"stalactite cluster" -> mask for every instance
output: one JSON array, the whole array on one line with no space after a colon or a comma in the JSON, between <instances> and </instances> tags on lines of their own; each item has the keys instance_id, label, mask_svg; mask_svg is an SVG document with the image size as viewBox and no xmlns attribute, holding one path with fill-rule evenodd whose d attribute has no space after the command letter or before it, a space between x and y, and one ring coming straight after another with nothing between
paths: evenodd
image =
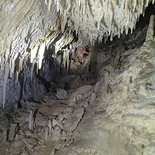
<instances>
[{"instance_id":1,"label":"stalactite cluster","mask_svg":"<svg viewBox=\"0 0 155 155\"><path fill-rule=\"evenodd\" d=\"M132 32L140 15L145 13L145 9L151 1L153 2L154 4L155 0L131 0L132 1L126 0L48 0L50 1L45 0L45 2L48 6L48 7L50 11L51 5L56 5L57 7L57 12L61 12L60 13L62 17L61 23L62 25L62 31L69 19L70 20L72 21L71 24L73 24L74 28L80 37L86 43L94 44L94 42L98 39L99 42L101 42L104 36L105 42L109 36L112 41L114 36L116 36L120 37L120 36L124 31L127 35L130 28L131 32Z\"/></svg>"},{"instance_id":2,"label":"stalactite cluster","mask_svg":"<svg viewBox=\"0 0 155 155\"><path fill-rule=\"evenodd\" d=\"M7 62L5 65L4 72L3 94L3 108L5 104L5 102L6 86L8 78L8 77L12 77L13 74L16 73L16 77L18 81L18 75L23 69L26 65L27 61L28 62L32 64L31 69L31 79L33 78L34 68L36 64L36 71L40 70L42 66L43 61L45 52L46 51L48 50L50 45L53 44L54 44L55 50L56 51L50 51L53 52L53 57L57 55L58 51L62 50L63 54L63 62L66 69L68 70L69 66L68 64L69 62L69 55L71 48L70 49L71 45L69 47L62 49L65 45L69 45L74 39L73 32L72 34L71 29L67 29L62 33L60 30L60 22L58 17L55 22L50 28L50 29L46 35L40 38L33 44L31 46L29 51L24 50L20 53L15 53L17 54L11 53L10 52L8 64ZM62 36L54 43L53 43L54 41L60 35Z\"/></svg>"}]
</instances>

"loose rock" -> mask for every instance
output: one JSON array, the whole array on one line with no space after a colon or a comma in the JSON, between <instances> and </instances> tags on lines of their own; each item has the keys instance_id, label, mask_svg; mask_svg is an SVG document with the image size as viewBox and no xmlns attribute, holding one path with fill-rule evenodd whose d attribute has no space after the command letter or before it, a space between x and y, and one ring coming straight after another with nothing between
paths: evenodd
<instances>
[{"instance_id":1,"label":"loose rock","mask_svg":"<svg viewBox=\"0 0 155 155\"><path fill-rule=\"evenodd\" d=\"M56 95L59 100L63 100L67 99L68 95L68 92L66 90L62 89L57 89L57 94Z\"/></svg>"}]
</instances>

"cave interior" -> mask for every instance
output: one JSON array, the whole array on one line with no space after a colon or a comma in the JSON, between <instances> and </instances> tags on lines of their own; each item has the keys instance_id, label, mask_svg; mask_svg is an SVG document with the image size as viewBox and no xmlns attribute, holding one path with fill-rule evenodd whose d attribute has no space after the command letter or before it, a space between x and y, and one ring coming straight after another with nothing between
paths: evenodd
<instances>
[{"instance_id":1,"label":"cave interior","mask_svg":"<svg viewBox=\"0 0 155 155\"><path fill-rule=\"evenodd\" d=\"M24 0L8 0L0 3L1 22L0 27L0 60L1 64L0 71L0 155L155 155L155 7L154 0L142 0L141 2L132 0L133 4L129 3L125 0L121 2L116 0L102 1L84 0L74 4L75 0L48 0L35 2L35 0L24 2ZM119 15L119 8L123 5L123 12ZM103 9L106 3L108 3L103 13L99 6ZM126 23L128 17L130 21Z\"/></svg>"}]
</instances>

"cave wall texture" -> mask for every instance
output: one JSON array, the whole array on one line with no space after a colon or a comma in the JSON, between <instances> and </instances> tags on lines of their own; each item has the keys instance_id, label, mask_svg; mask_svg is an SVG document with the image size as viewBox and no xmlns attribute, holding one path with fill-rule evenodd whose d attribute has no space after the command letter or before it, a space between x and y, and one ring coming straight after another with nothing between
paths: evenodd
<instances>
[{"instance_id":1,"label":"cave wall texture","mask_svg":"<svg viewBox=\"0 0 155 155\"><path fill-rule=\"evenodd\" d=\"M113 144L109 147L113 148L108 152L115 150L112 154L128 154L139 155L137 154L151 155L155 154L154 140L155 136L154 129L155 131L154 120L154 93L155 87L154 83L155 77L154 78L155 68L155 63L154 59L155 55L155 36L154 38L155 30L155 17L151 16L150 22L146 36L146 40L140 48L130 49L125 54L133 53L126 59L128 59L124 64L124 68L122 72L112 71L108 73L104 70L114 69L113 64L108 64L110 65L103 69L105 83L102 87L102 93L98 106L99 111L103 108L109 116L109 122L103 125L105 129L111 131L112 135L115 136L116 141L110 142ZM113 92L106 94L105 88L109 85ZM101 61L98 65L100 69L102 63ZM123 144L125 149L122 148ZM121 136L119 135L121 132ZM117 51L117 49L114 50ZM114 147L117 146L117 148Z\"/></svg>"}]
</instances>

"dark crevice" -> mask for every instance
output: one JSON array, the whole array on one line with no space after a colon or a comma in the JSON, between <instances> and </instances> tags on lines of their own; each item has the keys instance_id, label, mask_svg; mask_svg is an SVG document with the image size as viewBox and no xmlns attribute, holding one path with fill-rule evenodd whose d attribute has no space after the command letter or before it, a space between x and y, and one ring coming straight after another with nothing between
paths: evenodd
<instances>
[{"instance_id":1,"label":"dark crevice","mask_svg":"<svg viewBox=\"0 0 155 155\"><path fill-rule=\"evenodd\" d=\"M144 16L142 15L140 15L139 21L137 23L136 28L141 28L141 29L145 27L145 26L149 24L150 17L151 15L155 15L155 4L150 3L148 7L146 8Z\"/></svg>"}]
</instances>

